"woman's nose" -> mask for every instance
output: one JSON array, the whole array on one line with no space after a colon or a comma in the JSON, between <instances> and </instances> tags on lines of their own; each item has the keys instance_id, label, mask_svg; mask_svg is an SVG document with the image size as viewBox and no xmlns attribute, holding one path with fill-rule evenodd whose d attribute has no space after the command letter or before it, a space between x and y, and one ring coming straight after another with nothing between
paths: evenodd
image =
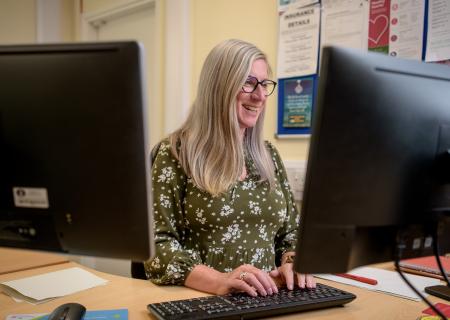
<instances>
[{"instance_id":1,"label":"woman's nose","mask_svg":"<svg viewBox=\"0 0 450 320\"><path fill-rule=\"evenodd\" d=\"M260 85L258 85L256 89L253 91L252 96L253 99L261 100L265 100L266 98L266 92L264 88Z\"/></svg>"}]
</instances>

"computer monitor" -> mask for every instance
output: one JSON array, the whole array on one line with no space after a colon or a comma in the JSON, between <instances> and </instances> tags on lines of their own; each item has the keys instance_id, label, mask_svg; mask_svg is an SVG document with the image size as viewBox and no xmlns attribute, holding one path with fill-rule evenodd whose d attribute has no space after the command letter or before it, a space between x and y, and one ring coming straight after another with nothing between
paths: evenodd
<instances>
[{"instance_id":1,"label":"computer monitor","mask_svg":"<svg viewBox=\"0 0 450 320\"><path fill-rule=\"evenodd\" d=\"M93 43L0 46L0 246L44 250L86 255L137 260L145 260L151 256L153 244L149 170L149 156L145 90L143 78L141 46L137 42Z\"/></svg>"},{"instance_id":2,"label":"computer monitor","mask_svg":"<svg viewBox=\"0 0 450 320\"><path fill-rule=\"evenodd\" d=\"M450 209L450 164L448 151L450 147L450 67L396 58L374 53L365 53L355 50L327 46L323 51L318 93L318 102L315 110L301 213L299 237L294 268L302 273L327 273L344 272L358 266L393 260L401 248L401 258L433 254L432 239L438 223L441 239L449 241L449 228L444 223Z\"/></svg>"}]
</instances>

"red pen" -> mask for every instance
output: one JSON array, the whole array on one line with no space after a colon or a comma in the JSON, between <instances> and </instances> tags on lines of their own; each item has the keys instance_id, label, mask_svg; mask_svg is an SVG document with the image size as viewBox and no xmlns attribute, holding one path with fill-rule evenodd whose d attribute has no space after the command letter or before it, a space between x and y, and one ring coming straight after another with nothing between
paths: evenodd
<instances>
[{"instance_id":1,"label":"red pen","mask_svg":"<svg viewBox=\"0 0 450 320\"><path fill-rule=\"evenodd\" d=\"M366 283L372 285L377 285L377 280L360 276L344 273L339 273L334 275L350 279L364 283Z\"/></svg>"}]
</instances>

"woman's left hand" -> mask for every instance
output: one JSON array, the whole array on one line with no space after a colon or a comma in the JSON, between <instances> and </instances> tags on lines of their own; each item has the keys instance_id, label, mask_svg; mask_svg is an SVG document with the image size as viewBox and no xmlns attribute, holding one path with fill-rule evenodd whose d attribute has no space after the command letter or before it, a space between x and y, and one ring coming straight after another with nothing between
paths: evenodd
<instances>
[{"instance_id":1,"label":"woman's left hand","mask_svg":"<svg viewBox=\"0 0 450 320\"><path fill-rule=\"evenodd\" d=\"M287 288L291 291L294 287L294 283L298 285L301 288L316 288L316 282L312 275L306 274L301 274L294 271L292 262L284 262L281 266L274 270L272 270L269 274L274 280L278 284L286 284Z\"/></svg>"}]
</instances>

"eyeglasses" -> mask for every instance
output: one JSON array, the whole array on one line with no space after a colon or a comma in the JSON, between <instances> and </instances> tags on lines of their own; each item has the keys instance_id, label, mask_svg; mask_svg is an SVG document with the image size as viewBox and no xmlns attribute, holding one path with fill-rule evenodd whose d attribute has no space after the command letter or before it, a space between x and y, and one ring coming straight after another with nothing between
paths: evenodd
<instances>
[{"instance_id":1,"label":"eyeglasses","mask_svg":"<svg viewBox=\"0 0 450 320\"><path fill-rule=\"evenodd\" d=\"M256 90L258 85L260 85L263 90L265 96L268 96L272 94L277 84L275 81L269 80L268 79L260 81L255 77L251 76L249 76L245 82L242 88L243 91L247 93L252 93Z\"/></svg>"}]
</instances>

